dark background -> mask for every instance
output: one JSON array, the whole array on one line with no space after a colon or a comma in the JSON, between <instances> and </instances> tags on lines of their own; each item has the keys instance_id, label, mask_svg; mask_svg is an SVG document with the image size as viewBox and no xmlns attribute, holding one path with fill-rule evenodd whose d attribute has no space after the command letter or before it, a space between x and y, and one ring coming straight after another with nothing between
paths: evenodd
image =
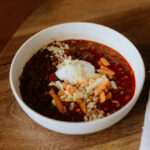
<instances>
[{"instance_id":1,"label":"dark background","mask_svg":"<svg viewBox=\"0 0 150 150\"><path fill-rule=\"evenodd\" d=\"M10 40L12 36L19 27L24 21L36 8L40 6L41 3L45 1L43 0L2 0L0 3L0 52L1 52L9 40Z\"/></svg>"}]
</instances>

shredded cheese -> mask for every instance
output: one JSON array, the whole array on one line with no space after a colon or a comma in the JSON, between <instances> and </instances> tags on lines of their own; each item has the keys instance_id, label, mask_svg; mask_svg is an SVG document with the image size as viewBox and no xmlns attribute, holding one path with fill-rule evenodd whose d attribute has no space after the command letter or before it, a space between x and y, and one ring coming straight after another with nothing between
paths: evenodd
<instances>
[{"instance_id":1,"label":"shredded cheese","mask_svg":"<svg viewBox=\"0 0 150 150\"><path fill-rule=\"evenodd\" d=\"M100 110L97 106L97 102L103 103L107 100L112 98L112 93L108 90L112 88L116 89L118 88L115 82L115 81L112 80L114 74L116 73L106 67L110 65L108 61L104 58L101 58L98 63L100 66L96 73L94 67L91 63L77 59L73 60L71 56L64 55L64 50L69 49L69 45L64 43L58 42L56 42L55 45L48 46L47 49L52 52L57 57L59 57L59 62L57 66L57 70L55 73L56 75L59 79L64 81L62 84L60 81L52 82L48 85L57 87L59 89L58 94L59 97L62 102L68 102L67 106L69 106L69 110L78 112L82 111L85 115L84 116L84 120L87 121L105 117L104 116L104 111ZM52 99L52 104L57 107L55 99ZM114 100L112 102L117 104L118 108L119 106L118 102ZM75 104L77 103L80 108L75 108ZM63 54L64 56L62 57Z\"/></svg>"},{"instance_id":2,"label":"shredded cheese","mask_svg":"<svg viewBox=\"0 0 150 150\"><path fill-rule=\"evenodd\" d=\"M84 92L77 92L73 94L74 99L80 99L84 98L85 94L84 96Z\"/></svg>"},{"instance_id":3,"label":"shredded cheese","mask_svg":"<svg viewBox=\"0 0 150 150\"><path fill-rule=\"evenodd\" d=\"M101 78L96 79L96 81L88 87L87 88L87 92L88 92L93 89L97 86L99 85L97 84L99 84L107 77L103 75L104 76L99 77Z\"/></svg>"},{"instance_id":4,"label":"shredded cheese","mask_svg":"<svg viewBox=\"0 0 150 150\"><path fill-rule=\"evenodd\" d=\"M118 89L118 88L115 82L114 81L110 81L111 85L112 85L113 89Z\"/></svg>"}]
</instances>

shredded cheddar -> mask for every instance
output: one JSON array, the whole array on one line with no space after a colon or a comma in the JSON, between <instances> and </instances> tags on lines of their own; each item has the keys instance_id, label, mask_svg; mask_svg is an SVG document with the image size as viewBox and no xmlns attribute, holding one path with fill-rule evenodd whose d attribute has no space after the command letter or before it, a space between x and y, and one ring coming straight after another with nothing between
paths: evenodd
<instances>
[{"instance_id":1,"label":"shredded cheddar","mask_svg":"<svg viewBox=\"0 0 150 150\"><path fill-rule=\"evenodd\" d=\"M65 90L69 84L65 82L63 82L62 85Z\"/></svg>"},{"instance_id":2,"label":"shredded cheddar","mask_svg":"<svg viewBox=\"0 0 150 150\"><path fill-rule=\"evenodd\" d=\"M78 108L75 109L76 112L80 112L81 110Z\"/></svg>"},{"instance_id":3,"label":"shredded cheddar","mask_svg":"<svg viewBox=\"0 0 150 150\"><path fill-rule=\"evenodd\" d=\"M100 59L100 62L105 66L109 66L110 64L104 57Z\"/></svg>"},{"instance_id":4,"label":"shredded cheddar","mask_svg":"<svg viewBox=\"0 0 150 150\"><path fill-rule=\"evenodd\" d=\"M49 93L53 98L53 100L54 98L56 102L56 106L61 113L65 113L64 107L59 97L58 97L53 89L52 88L49 92Z\"/></svg>"},{"instance_id":5,"label":"shredded cheddar","mask_svg":"<svg viewBox=\"0 0 150 150\"><path fill-rule=\"evenodd\" d=\"M110 70L102 69L98 69L97 71L102 74L104 74L112 77L112 76L116 73Z\"/></svg>"},{"instance_id":6,"label":"shredded cheddar","mask_svg":"<svg viewBox=\"0 0 150 150\"><path fill-rule=\"evenodd\" d=\"M73 97L73 93L76 91L75 86L74 88L71 84L68 89L67 88L68 93L72 95Z\"/></svg>"},{"instance_id":7,"label":"shredded cheddar","mask_svg":"<svg viewBox=\"0 0 150 150\"><path fill-rule=\"evenodd\" d=\"M95 82L95 80L89 80L89 86Z\"/></svg>"},{"instance_id":8,"label":"shredded cheddar","mask_svg":"<svg viewBox=\"0 0 150 150\"><path fill-rule=\"evenodd\" d=\"M105 90L105 89L110 87L110 83L108 79L104 79L94 90L94 92L99 92L103 90Z\"/></svg>"},{"instance_id":9,"label":"shredded cheddar","mask_svg":"<svg viewBox=\"0 0 150 150\"><path fill-rule=\"evenodd\" d=\"M82 101L82 99L74 99L74 102L81 103Z\"/></svg>"},{"instance_id":10,"label":"shredded cheddar","mask_svg":"<svg viewBox=\"0 0 150 150\"><path fill-rule=\"evenodd\" d=\"M98 62L98 63L100 66L103 65L100 59Z\"/></svg>"},{"instance_id":11,"label":"shredded cheddar","mask_svg":"<svg viewBox=\"0 0 150 150\"><path fill-rule=\"evenodd\" d=\"M80 85L88 81L86 79L82 77L81 79L77 81L77 84Z\"/></svg>"},{"instance_id":12,"label":"shredded cheddar","mask_svg":"<svg viewBox=\"0 0 150 150\"><path fill-rule=\"evenodd\" d=\"M84 102L80 102L82 103L78 103L82 111L82 112L86 113L87 109L86 110L86 106Z\"/></svg>"},{"instance_id":13,"label":"shredded cheddar","mask_svg":"<svg viewBox=\"0 0 150 150\"><path fill-rule=\"evenodd\" d=\"M99 68L106 70L113 71L107 67L103 66L102 66Z\"/></svg>"},{"instance_id":14,"label":"shredded cheddar","mask_svg":"<svg viewBox=\"0 0 150 150\"><path fill-rule=\"evenodd\" d=\"M106 99L106 97L104 92L103 90L100 94L100 103L104 103Z\"/></svg>"},{"instance_id":15,"label":"shredded cheddar","mask_svg":"<svg viewBox=\"0 0 150 150\"><path fill-rule=\"evenodd\" d=\"M63 96L65 94L64 91L60 90L59 89L58 96Z\"/></svg>"},{"instance_id":16,"label":"shredded cheddar","mask_svg":"<svg viewBox=\"0 0 150 150\"><path fill-rule=\"evenodd\" d=\"M106 99L111 99L112 97L112 93L110 92L108 92L106 96Z\"/></svg>"}]
</instances>

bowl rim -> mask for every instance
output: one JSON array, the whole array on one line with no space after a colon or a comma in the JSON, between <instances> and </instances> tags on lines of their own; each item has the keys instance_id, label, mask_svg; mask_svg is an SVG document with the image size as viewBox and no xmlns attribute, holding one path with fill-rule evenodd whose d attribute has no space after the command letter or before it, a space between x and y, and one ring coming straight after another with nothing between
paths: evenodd
<instances>
[{"instance_id":1,"label":"bowl rim","mask_svg":"<svg viewBox=\"0 0 150 150\"><path fill-rule=\"evenodd\" d=\"M42 118L47 120L48 121L52 121L58 123L69 125L91 125L96 123L100 123L100 122L109 120L109 119L114 117L123 112L123 110L127 108L132 102L133 104L133 100L136 102L143 88L145 79L145 69L144 62L141 55L137 49L131 41L126 37L122 34L115 30L109 27L99 24L88 22L66 22L68 23L63 23L51 26L44 29L36 33L27 39L20 47L15 54L15 56L14 56L10 67L9 76L10 85L14 95L21 108L23 109L20 103L31 113L40 117L40 119ZM50 118L39 113L34 110L28 106L18 94L15 89L15 87L13 81L12 74L14 66L15 61L18 56L18 55L22 50L27 43L28 45L28 42L41 34L46 31L50 29L64 25L68 25L69 24L84 24L84 25L88 24L96 26L100 26L103 28L107 29L116 33L120 35L121 37L122 38L127 40L129 44L133 46L135 51L137 52L139 59L141 62L142 69L141 71L143 74L142 83L136 96L137 97L133 97L135 96L135 92L131 100L124 106L118 110L114 113L110 115L103 118L98 119L90 121L83 122L85 121L79 122L72 122L66 121L56 120L52 118ZM118 50L117 52L119 53ZM130 64L129 61L128 63ZM130 66L132 67L131 64ZM24 112L26 113L25 110ZM30 118L32 119L31 116ZM136 79L135 80L136 82ZM136 88L135 89L136 91Z\"/></svg>"}]
</instances>

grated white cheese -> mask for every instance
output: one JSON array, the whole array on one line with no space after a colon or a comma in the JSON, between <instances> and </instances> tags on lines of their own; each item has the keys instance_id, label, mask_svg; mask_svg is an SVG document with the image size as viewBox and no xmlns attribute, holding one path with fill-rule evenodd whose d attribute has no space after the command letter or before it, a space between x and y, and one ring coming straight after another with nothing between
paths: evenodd
<instances>
[{"instance_id":1,"label":"grated white cheese","mask_svg":"<svg viewBox=\"0 0 150 150\"><path fill-rule=\"evenodd\" d=\"M101 83L106 77L107 76L102 75L100 78L96 79L96 81L88 87L87 88L87 92L91 91L93 89Z\"/></svg>"},{"instance_id":2,"label":"grated white cheese","mask_svg":"<svg viewBox=\"0 0 150 150\"><path fill-rule=\"evenodd\" d=\"M66 102L70 102L74 100L70 97L68 97L67 99L66 97Z\"/></svg>"},{"instance_id":3,"label":"grated white cheese","mask_svg":"<svg viewBox=\"0 0 150 150\"><path fill-rule=\"evenodd\" d=\"M98 76L100 77L100 74L96 73L87 73L85 76L90 79L95 77Z\"/></svg>"},{"instance_id":4,"label":"grated white cheese","mask_svg":"<svg viewBox=\"0 0 150 150\"><path fill-rule=\"evenodd\" d=\"M63 87L60 81L55 81L57 82L51 82L50 81L49 86L54 86L61 90L63 90Z\"/></svg>"},{"instance_id":5,"label":"grated white cheese","mask_svg":"<svg viewBox=\"0 0 150 150\"><path fill-rule=\"evenodd\" d=\"M115 82L114 81L110 81L111 85L112 85L113 89L118 89L118 88Z\"/></svg>"},{"instance_id":6,"label":"grated white cheese","mask_svg":"<svg viewBox=\"0 0 150 150\"><path fill-rule=\"evenodd\" d=\"M55 82L51 82L50 81L49 86L54 86L58 88L59 90L60 88Z\"/></svg>"},{"instance_id":7,"label":"grated white cheese","mask_svg":"<svg viewBox=\"0 0 150 150\"><path fill-rule=\"evenodd\" d=\"M84 121L88 121L89 119L87 115L84 116Z\"/></svg>"},{"instance_id":8,"label":"grated white cheese","mask_svg":"<svg viewBox=\"0 0 150 150\"><path fill-rule=\"evenodd\" d=\"M56 85L59 86L60 89L63 90L63 87L60 81L56 81Z\"/></svg>"},{"instance_id":9,"label":"grated white cheese","mask_svg":"<svg viewBox=\"0 0 150 150\"><path fill-rule=\"evenodd\" d=\"M118 108L120 105L120 103L118 101L114 100L111 101L117 105Z\"/></svg>"},{"instance_id":10,"label":"grated white cheese","mask_svg":"<svg viewBox=\"0 0 150 150\"><path fill-rule=\"evenodd\" d=\"M94 107L95 105L95 103L93 102L89 103L87 106L87 108L91 108L89 109L94 108L96 107Z\"/></svg>"},{"instance_id":11,"label":"grated white cheese","mask_svg":"<svg viewBox=\"0 0 150 150\"><path fill-rule=\"evenodd\" d=\"M57 42L52 45L45 47L50 51L54 54L54 55L54 56L51 56L50 57L52 60L53 58L55 56L56 57L59 58L58 61L60 64L65 58L66 60L67 56L65 53L66 52L64 51L69 49L69 45L61 42Z\"/></svg>"},{"instance_id":12,"label":"grated white cheese","mask_svg":"<svg viewBox=\"0 0 150 150\"><path fill-rule=\"evenodd\" d=\"M74 102L71 102L70 105L69 109L70 107L70 111L74 111L73 110L75 106Z\"/></svg>"},{"instance_id":13,"label":"grated white cheese","mask_svg":"<svg viewBox=\"0 0 150 150\"><path fill-rule=\"evenodd\" d=\"M84 98L85 95L84 92L77 92L73 94L74 99L80 99Z\"/></svg>"},{"instance_id":14,"label":"grated white cheese","mask_svg":"<svg viewBox=\"0 0 150 150\"><path fill-rule=\"evenodd\" d=\"M58 52L58 54L62 52L63 50L59 48L61 47L52 46L46 48L49 49L47 50L54 52L52 53L57 54Z\"/></svg>"},{"instance_id":15,"label":"grated white cheese","mask_svg":"<svg viewBox=\"0 0 150 150\"><path fill-rule=\"evenodd\" d=\"M99 91L95 91L94 94L94 96L98 96L99 95Z\"/></svg>"},{"instance_id":16,"label":"grated white cheese","mask_svg":"<svg viewBox=\"0 0 150 150\"><path fill-rule=\"evenodd\" d=\"M68 98L71 98L73 101L73 97L67 90L63 91L68 95Z\"/></svg>"},{"instance_id":17,"label":"grated white cheese","mask_svg":"<svg viewBox=\"0 0 150 150\"><path fill-rule=\"evenodd\" d=\"M67 98L67 95L64 95L59 97L62 98L60 99Z\"/></svg>"},{"instance_id":18,"label":"grated white cheese","mask_svg":"<svg viewBox=\"0 0 150 150\"><path fill-rule=\"evenodd\" d=\"M52 103L55 107L56 106L56 102L54 98L52 101Z\"/></svg>"},{"instance_id":19,"label":"grated white cheese","mask_svg":"<svg viewBox=\"0 0 150 150\"><path fill-rule=\"evenodd\" d=\"M93 96L93 101L97 101L99 98L100 97Z\"/></svg>"}]
</instances>

